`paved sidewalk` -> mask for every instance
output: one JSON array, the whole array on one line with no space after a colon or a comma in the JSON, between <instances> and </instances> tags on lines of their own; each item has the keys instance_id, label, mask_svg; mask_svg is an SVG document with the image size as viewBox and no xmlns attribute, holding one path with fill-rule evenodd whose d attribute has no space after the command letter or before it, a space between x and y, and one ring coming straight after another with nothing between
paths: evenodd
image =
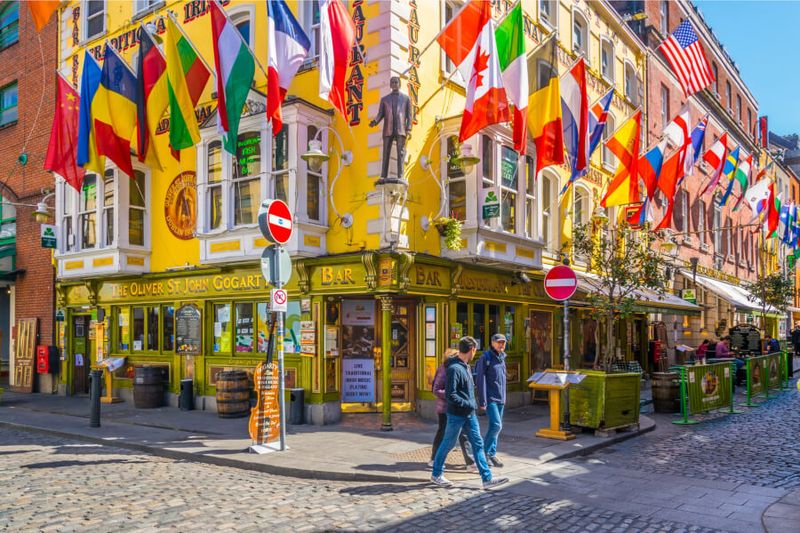
<instances>
[{"instance_id":1,"label":"paved sidewalk","mask_svg":"<svg viewBox=\"0 0 800 533\"><path fill-rule=\"evenodd\" d=\"M764 512L761 518L762 524L765 530L769 533L795 533L800 530L800 490L796 490L786 495L777 502L768 507Z\"/></svg>"},{"instance_id":2,"label":"paved sidewalk","mask_svg":"<svg viewBox=\"0 0 800 533\"><path fill-rule=\"evenodd\" d=\"M161 456L303 478L362 481L427 481L430 475L425 466L430 457L430 445L437 425L410 414L393 414L394 432L380 432L380 416L373 414L346 415L340 424L328 426L288 426L287 452L263 454L248 453L247 419L221 419L215 413L197 410L185 412L173 407L141 410L128 403L102 405L101 428L88 427L89 402L87 398L35 394L29 395L5 392L0 405L0 427L16 428L117 446ZM547 406L539 404L507 410L499 455L504 461L503 474L513 478L523 476L524 471L535 465L585 454L654 429L655 425L651 418L641 415L639 431L630 431L606 438L595 437L592 433L580 434L574 441L562 442L534 437L534 431L548 424ZM464 461L455 450L448 458L447 474L457 480ZM486 417L480 417L482 427L486 426Z\"/></svg>"}]
</instances>

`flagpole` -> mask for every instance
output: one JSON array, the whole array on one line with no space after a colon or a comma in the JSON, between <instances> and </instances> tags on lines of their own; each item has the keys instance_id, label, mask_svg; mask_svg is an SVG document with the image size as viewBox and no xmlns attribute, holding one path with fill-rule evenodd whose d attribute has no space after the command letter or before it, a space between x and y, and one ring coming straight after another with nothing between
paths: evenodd
<instances>
[{"instance_id":1,"label":"flagpole","mask_svg":"<svg viewBox=\"0 0 800 533\"><path fill-rule=\"evenodd\" d=\"M168 10L167 13L170 19L190 46L191 46L196 55L200 60L209 72L216 80L216 70L209 65L194 45L189 37L182 28L175 16L174 12L172 10Z\"/></svg>"},{"instance_id":2,"label":"flagpole","mask_svg":"<svg viewBox=\"0 0 800 533\"><path fill-rule=\"evenodd\" d=\"M265 69L256 56L254 52L241 34L237 29L236 34L239 38L241 42L245 47L253 58L255 62L265 76L268 76L267 70ZM230 18L227 13L218 0L212 0L219 10L230 24L236 29L236 26Z\"/></svg>"},{"instance_id":3,"label":"flagpole","mask_svg":"<svg viewBox=\"0 0 800 533\"><path fill-rule=\"evenodd\" d=\"M144 23L140 23L140 27L143 33L150 39L154 46L154 47L159 53L164 61L166 61L166 57L164 53L160 48L158 44L153 37L153 34L149 31L147 29Z\"/></svg>"}]
</instances>

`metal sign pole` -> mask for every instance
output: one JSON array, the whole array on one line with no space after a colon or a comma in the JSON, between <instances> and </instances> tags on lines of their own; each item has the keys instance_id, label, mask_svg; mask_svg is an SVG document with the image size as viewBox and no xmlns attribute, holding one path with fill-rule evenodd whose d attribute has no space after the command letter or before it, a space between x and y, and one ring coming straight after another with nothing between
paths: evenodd
<instances>
[{"instance_id":1,"label":"metal sign pole","mask_svg":"<svg viewBox=\"0 0 800 533\"><path fill-rule=\"evenodd\" d=\"M570 333L569 324L569 299L565 299L563 309L563 363L565 372L570 372L570 361L569 338ZM570 386L568 385L565 390L565 420L563 426L564 430L568 431L571 427L570 422L569 395L569 390Z\"/></svg>"},{"instance_id":2,"label":"metal sign pole","mask_svg":"<svg viewBox=\"0 0 800 533\"><path fill-rule=\"evenodd\" d=\"M286 447L285 441L286 437L286 410L284 394L285 389L284 376L284 315L283 311L277 311L277 342L278 362L279 384L279 400L280 422L280 451L285 451ZM281 289L283 285L281 278L281 272L280 261L276 259L279 257L282 247L276 244L277 250L275 265L276 279L275 287Z\"/></svg>"}]
</instances>

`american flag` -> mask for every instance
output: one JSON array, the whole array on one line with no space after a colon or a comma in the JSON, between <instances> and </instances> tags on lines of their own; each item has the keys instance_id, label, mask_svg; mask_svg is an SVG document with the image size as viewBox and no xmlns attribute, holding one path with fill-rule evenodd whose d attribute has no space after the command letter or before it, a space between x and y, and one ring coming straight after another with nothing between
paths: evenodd
<instances>
[{"instance_id":1,"label":"american flag","mask_svg":"<svg viewBox=\"0 0 800 533\"><path fill-rule=\"evenodd\" d=\"M715 79L712 70L706 57L702 46L696 34L688 20L684 20L676 28L670 37L663 42L659 47L677 76L686 96L689 96L704 89Z\"/></svg>"}]
</instances>

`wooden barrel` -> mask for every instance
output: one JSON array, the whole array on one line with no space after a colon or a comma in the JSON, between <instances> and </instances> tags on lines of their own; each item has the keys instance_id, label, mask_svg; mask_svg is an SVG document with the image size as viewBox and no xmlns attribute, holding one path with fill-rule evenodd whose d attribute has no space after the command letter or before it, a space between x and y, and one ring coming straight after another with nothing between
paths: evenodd
<instances>
[{"instance_id":1,"label":"wooden barrel","mask_svg":"<svg viewBox=\"0 0 800 533\"><path fill-rule=\"evenodd\" d=\"M247 374L244 371L236 370L234 371L225 371L218 374L216 385L216 399L218 416L221 418L237 418L249 416L250 412L250 391Z\"/></svg>"},{"instance_id":2,"label":"wooden barrel","mask_svg":"<svg viewBox=\"0 0 800 533\"><path fill-rule=\"evenodd\" d=\"M680 411L680 395L679 374L672 372L658 372L653 373L652 388L652 395L655 412L664 413L674 413Z\"/></svg>"},{"instance_id":3,"label":"wooden barrel","mask_svg":"<svg viewBox=\"0 0 800 533\"><path fill-rule=\"evenodd\" d=\"M133 388L134 404L136 408L157 408L163 406L164 393L161 368L157 367L135 367Z\"/></svg>"}]
</instances>

